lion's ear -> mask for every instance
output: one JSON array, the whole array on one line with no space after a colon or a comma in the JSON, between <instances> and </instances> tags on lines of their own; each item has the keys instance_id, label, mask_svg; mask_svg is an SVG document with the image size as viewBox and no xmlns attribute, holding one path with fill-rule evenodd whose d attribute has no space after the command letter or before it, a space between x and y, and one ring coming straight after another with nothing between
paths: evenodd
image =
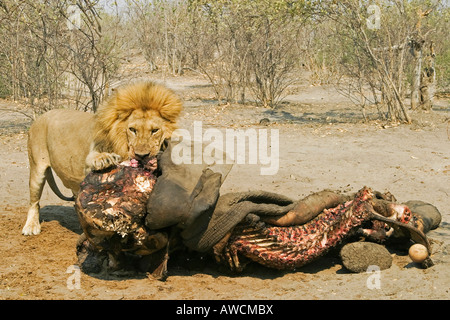
<instances>
[{"instance_id":1,"label":"lion's ear","mask_svg":"<svg viewBox=\"0 0 450 320\"><path fill-rule=\"evenodd\" d=\"M160 108L159 112L162 118L163 118L171 122L176 122L182 110L182 104L180 100L174 98L173 100L174 100Z\"/></svg>"}]
</instances>

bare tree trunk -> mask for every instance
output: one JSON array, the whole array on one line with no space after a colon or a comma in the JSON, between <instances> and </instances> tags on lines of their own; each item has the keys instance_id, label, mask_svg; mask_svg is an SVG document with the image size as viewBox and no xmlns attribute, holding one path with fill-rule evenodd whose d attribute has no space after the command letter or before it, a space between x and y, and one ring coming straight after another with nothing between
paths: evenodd
<instances>
[{"instance_id":1,"label":"bare tree trunk","mask_svg":"<svg viewBox=\"0 0 450 320\"><path fill-rule=\"evenodd\" d=\"M435 56L434 45L433 41L431 41L430 46L430 66L431 74L429 87L430 103L432 104L435 95L436 89L436 79L435 60Z\"/></svg>"},{"instance_id":2,"label":"bare tree trunk","mask_svg":"<svg viewBox=\"0 0 450 320\"><path fill-rule=\"evenodd\" d=\"M435 55L433 45L431 42L430 47L430 53L426 57L424 63L424 69L421 75L420 98L421 108L425 110L431 110L434 96L435 92Z\"/></svg>"},{"instance_id":3,"label":"bare tree trunk","mask_svg":"<svg viewBox=\"0 0 450 320\"><path fill-rule=\"evenodd\" d=\"M411 43L411 47L410 51L413 56L415 60L415 67L412 81L411 90L411 109L415 110L418 106L419 102L419 94L421 74L422 64L422 42L418 42L412 39Z\"/></svg>"}]
</instances>

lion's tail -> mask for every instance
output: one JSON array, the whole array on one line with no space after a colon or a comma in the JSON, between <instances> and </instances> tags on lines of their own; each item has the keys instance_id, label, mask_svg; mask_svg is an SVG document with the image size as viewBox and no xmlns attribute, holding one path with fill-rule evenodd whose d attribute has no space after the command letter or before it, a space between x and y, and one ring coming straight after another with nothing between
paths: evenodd
<instances>
[{"instance_id":1,"label":"lion's tail","mask_svg":"<svg viewBox=\"0 0 450 320\"><path fill-rule=\"evenodd\" d=\"M75 200L73 196L71 197L67 197L62 194L58 187L56 183L52 172L51 167L48 167L45 172L45 176L48 183L53 192L61 199L65 201L73 201Z\"/></svg>"}]
</instances>

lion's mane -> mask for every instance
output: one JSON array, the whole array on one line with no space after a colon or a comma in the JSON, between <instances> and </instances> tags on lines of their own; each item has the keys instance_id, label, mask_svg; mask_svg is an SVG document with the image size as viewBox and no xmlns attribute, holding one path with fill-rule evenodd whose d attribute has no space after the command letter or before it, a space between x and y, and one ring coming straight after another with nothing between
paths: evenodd
<instances>
[{"instance_id":1,"label":"lion's mane","mask_svg":"<svg viewBox=\"0 0 450 320\"><path fill-rule=\"evenodd\" d=\"M164 119L163 131L166 139L170 138L172 133L177 127L177 120L182 110L182 102L173 91L161 85L151 82L141 82L118 88L98 109L95 115L94 143L98 151L103 152L114 152L125 158L129 148L126 134L128 117L136 110L141 110L147 119L158 116Z\"/></svg>"}]
</instances>

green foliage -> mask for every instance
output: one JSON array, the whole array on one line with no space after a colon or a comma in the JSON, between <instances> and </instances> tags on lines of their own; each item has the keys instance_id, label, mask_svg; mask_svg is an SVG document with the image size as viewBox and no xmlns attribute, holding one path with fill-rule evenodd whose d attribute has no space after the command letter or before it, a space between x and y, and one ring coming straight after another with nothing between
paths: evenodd
<instances>
[{"instance_id":1,"label":"green foliage","mask_svg":"<svg viewBox=\"0 0 450 320\"><path fill-rule=\"evenodd\" d=\"M197 12L199 20L203 20L205 28L200 30L203 36L199 40L198 49L208 51L208 56L198 52L197 56L202 56L201 62L197 66L209 79L215 88L218 100L223 99L229 102L236 101L244 101L246 92L250 92L257 103L266 107L275 107L283 96L283 92L293 80L292 73L299 59L296 49L299 33L306 20L312 15L312 1L262 0L258 1L244 0L220 0L216 1L198 0L189 0L189 12Z\"/></svg>"},{"instance_id":2,"label":"green foliage","mask_svg":"<svg viewBox=\"0 0 450 320\"><path fill-rule=\"evenodd\" d=\"M436 59L436 69L438 82L442 90L449 91L450 89L450 41L447 40L443 47L442 51L437 54Z\"/></svg>"},{"instance_id":3,"label":"green foliage","mask_svg":"<svg viewBox=\"0 0 450 320\"><path fill-rule=\"evenodd\" d=\"M432 14L430 18L432 27L436 30L434 38L436 57L436 72L439 89L449 91L450 89L450 39L449 35L450 25L450 4L447 4Z\"/></svg>"},{"instance_id":4,"label":"green foliage","mask_svg":"<svg viewBox=\"0 0 450 320\"><path fill-rule=\"evenodd\" d=\"M11 95L14 100L20 99L29 104L36 114L60 106L62 100L69 98L76 100L76 105L83 104L85 109L94 109L100 101L110 74L114 73L119 66L119 57L120 52L116 35L111 30L112 18L96 7L99 1L89 0L76 2L82 22L77 27L69 28L69 16L68 9L72 2L67 0L24 1L4 0L0 2L0 19L1 23L0 34L0 89L3 95Z\"/></svg>"}]
</instances>

